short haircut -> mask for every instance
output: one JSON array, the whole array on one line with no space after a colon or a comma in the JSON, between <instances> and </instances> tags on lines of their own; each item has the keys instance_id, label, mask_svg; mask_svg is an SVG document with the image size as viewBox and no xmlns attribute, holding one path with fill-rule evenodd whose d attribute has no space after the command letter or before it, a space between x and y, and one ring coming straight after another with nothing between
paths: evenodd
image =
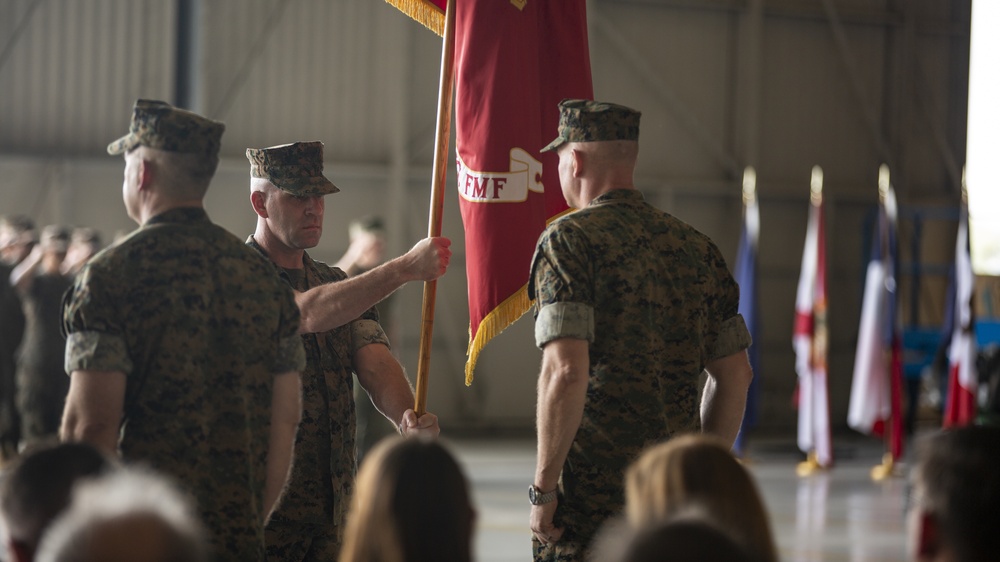
<instances>
[{"instance_id":1,"label":"short haircut","mask_svg":"<svg viewBox=\"0 0 1000 562\"><path fill-rule=\"evenodd\" d=\"M53 446L44 446L25 452L7 472L0 487L0 510L11 540L35 548L44 530L69 505L71 493L75 485L84 478L95 477L110 469L111 463L103 454L92 446L81 443L66 443Z\"/></svg>"},{"instance_id":2,"label":"short haircut","mask_svg":"<svg viewBox=\"0 0 1000 562\"><path fill-rule=\"evenodd\" d=\"M95 562L107 558L110 551L123 559L154 562L205 562L209 556L204 528L195 514L192 501L184 495L165 477L144 469L129 467L80 484L74 492L71 507L53 523L41 543L36 560L40 562Z\"/></svg>"},{"instance_id":3,"label":"short haircut","mask_svg":"<svg viewBox=\"0 0 1000 562\"><path fill-rule=\"evenodd\" d=\"M159 167L161 181L170 189L171 195L182 198L203 198L206 193L220 161L218 155L207 155L199 153L187 153L175 152L142 146L138 146L134 150L139 152L141 158L152 162Z\"/></svg>"},{"instance_id":4,"label":"short haircut","mask_svg":"<svg viewBox=\"0 0 1000 562\"><path fill-rule=\"evenodd\" d=\"M956 560L963 562L995 560L1000 550L1000 451L1000 427L973 426L936 432L920 440L918 444L914 479L923 496L917 499L920 508L934 515L941 533L941 541L956 553Z\"/></svg>"}]
</instances>

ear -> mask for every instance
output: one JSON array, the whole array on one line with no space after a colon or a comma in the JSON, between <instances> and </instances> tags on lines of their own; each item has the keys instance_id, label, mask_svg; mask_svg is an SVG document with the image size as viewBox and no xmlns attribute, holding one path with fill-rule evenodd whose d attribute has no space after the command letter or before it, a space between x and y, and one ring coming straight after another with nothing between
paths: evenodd
<instances>
[{"instance_id":1,"label":"ear","mask_svg":"<svg viewBox=\"0 0 1000 562\"><path fill-rule=\"evenodd\" d=\"M139 181L138 188L141 192L148 189L152 182L154 174L155 166L152 161L145 159L140 159L138 163L138 171Z\"/></svg>"},{"instance_id":2,"label":"ear","mask_svg":"<svg viewBox=\"0 0 1000 562\"><path fill-rule=\"evenodd\" d=\"M258 216L262 218L268 218L268 214L265 203L265 194L261 191L251 191L250 198L251 204L253 209Z\"/></svg>"},{"instance_id":3,"label":"ear","mask_svg":"<svg viewBox=\"0 0 1000 562\"><path fill-rule=\"evenodd\" d=\"M920 560L931 559L941 550L939 525L934 515L923 511L920 515L917 543L917 554Z\"/></svg>"},{"instance_id":4,"label":"ear","mask_svg":"<svg viewBox=\"0 0 1000 562\"><path fill-rule=\"evenodd\" d=\"M585 163L585 154L579 150L574 148L571 149L572 163L572 169L573 177L577 178L583 175Z\"/></svg>"}]
</instances>

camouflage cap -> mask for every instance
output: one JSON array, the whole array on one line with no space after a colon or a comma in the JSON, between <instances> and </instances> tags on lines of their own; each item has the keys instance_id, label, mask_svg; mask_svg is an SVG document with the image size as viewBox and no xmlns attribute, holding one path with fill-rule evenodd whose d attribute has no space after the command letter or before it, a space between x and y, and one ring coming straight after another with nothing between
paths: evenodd
<instances>
[{"instance_id":1,"label":"camouflage cap","mask_svg":"<svg viewBox=\"0 0 1000 562\"><path fill-rule=\"evenodd\" d=\"M115 155L125 153L140 145L167 151L185 153L199 153L213 158L218 155L225 125L189 111L175 107L163 101L139 99L135 104L130 124L129 133L108 145L107 150L109 154Z\"/></svg>"},{"instance_id":2,"label":"camouflage cap","mask_svg":"<svg viewBox=\"0 0 1000 562\"><path fill-rule=\"evenodd\" d=\"M579 99L565 99L559 103L560 113L558 137L541 150L543 152L553 150L568 142L586 142L620 140L638 141L640 114L642 113L627 107L611 103Z\"/></svg>"},{"instance_id":3,"label":"camouflage cap","mask_svg":"<svg viewBox=\"0 0 1000 562\"><path fill-rule=\"evenodd\" d=\"M298 196L320 196L341 191L332 182L323 175L323 143L318 141L310 142L299 142L266 148L248 148L246 154L251 166L251 177L266 179L282 190Z\"/></svg>"},{"instance_id":4,"label":"camouflage cap","mask_svg":"<svg viewBox=\"0 0 1000 562\"><path fill-rule=\"evenodd\" d=\"M48 251L65 252L70 241L70 230L66 227L59 225L49 225L43 228L40 238L40 243L43 249Z\"/></svg>"}]
</instances>

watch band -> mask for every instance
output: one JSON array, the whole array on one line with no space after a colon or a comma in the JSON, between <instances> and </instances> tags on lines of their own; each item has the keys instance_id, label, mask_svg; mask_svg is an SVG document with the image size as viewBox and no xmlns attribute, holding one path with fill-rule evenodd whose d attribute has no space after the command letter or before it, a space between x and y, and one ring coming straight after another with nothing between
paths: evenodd
<instances>
[{"instance_id":1,"label":"watch band","mask_svg":"<svg viewBox=\"0 0 1000 562\"><path fill-rule=\"evenodd\" d=\"M529 500L532 505L541 505L557 500L557 489L554 489L548 492L543 492L532 484L529 488Z\"/></svg>"}]
</instances>

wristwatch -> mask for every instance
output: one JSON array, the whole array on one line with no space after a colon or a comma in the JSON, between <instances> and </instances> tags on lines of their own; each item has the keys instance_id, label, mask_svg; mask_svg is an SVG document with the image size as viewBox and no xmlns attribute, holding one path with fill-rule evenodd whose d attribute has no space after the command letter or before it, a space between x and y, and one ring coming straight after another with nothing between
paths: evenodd
<instances>
[{"instance_id":1,"label":"wristwatch","mask_svg":"<svg viewBox=\"0 0 1000 562\"><path fill-rule=\"evenodd\" d=\"M535 486L531 484L528 491L529 500L532 505L541 505L557 500L557 489L547 492L543 492Z\"/></svg>"}]
</instances>

